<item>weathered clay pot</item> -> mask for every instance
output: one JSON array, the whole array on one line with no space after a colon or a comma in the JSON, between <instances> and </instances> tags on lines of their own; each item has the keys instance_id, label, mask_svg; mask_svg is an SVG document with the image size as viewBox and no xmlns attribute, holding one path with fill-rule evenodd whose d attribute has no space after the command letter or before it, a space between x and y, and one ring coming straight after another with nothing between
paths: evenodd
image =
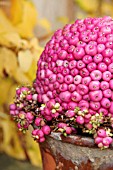
<instances>
[{"instance_id":1,"label":"weathered clay pot","mask_svg":"<svg viewBox=\"0 0 113 170\"><path fill-rule=\"evenodd\" d=\"M113 146L111 146L111 148L103 150L101 150L95 146L94 141L92 138L88 137L84 137L73 135L67 137L63 137L60 133L52 133L51 136L47 137L46 141L45 142L40 144L40 148L42 157L43 165L43 170L113 170Z\"/></svg>"}]
</instances>

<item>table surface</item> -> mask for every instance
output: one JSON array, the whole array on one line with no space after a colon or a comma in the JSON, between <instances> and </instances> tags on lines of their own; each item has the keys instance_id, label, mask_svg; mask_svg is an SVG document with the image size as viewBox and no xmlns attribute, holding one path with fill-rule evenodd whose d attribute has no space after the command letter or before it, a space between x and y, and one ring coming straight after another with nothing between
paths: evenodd
<instances>
[{"instance_id":1,"label":"table surface","mask_svg":"<svg viewBox=\"0 0 113 170\"><path fill-rule=\"evenodd\" d=\"M27 161L20 161L10 157L4 154L0 154L0 170L43 170L40 168L36 167L32 165Z\"/></svg>"}]
</instances>

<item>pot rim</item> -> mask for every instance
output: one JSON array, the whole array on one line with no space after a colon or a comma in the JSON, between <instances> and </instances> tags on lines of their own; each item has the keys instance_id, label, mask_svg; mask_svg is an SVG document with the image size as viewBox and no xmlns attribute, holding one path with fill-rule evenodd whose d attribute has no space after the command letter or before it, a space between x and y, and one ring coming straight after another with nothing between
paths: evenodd
<instances>
[{"instance_id":1,"label":"pot rim","mask_svg":"<svg viewBox=\"0 0 113 170\"><path fill-rule=\"evenodd\" d=\"M74 134L68 135L66 138L62 133L56 132L51 132L51 134L46 138L50 137L56 140L61 141L63 142L72 144L85 147L98 148L94 141L94 139L92 137L79 135L78 134ZM113 148L113 142L110 147L108 148Z\"/></svg>"}]
</instances>

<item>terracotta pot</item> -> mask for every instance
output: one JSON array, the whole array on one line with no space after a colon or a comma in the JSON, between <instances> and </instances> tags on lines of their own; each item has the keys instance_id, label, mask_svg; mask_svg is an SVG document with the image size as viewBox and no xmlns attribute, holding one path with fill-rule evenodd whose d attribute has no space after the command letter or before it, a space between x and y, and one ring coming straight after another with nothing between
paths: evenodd
<instances>
[{"instance_id":1,"label":"terracotta pot","mask_svg":"<svg viewBox=\"0 0 113 170\"><path fill-rule=\"evenodd\" d=\"M113 170L113 146L111 146L111 148L103 150L101 150L95 146L94 141L92 138L88 137L75 136L73 135L67 137L63 137L60 133L52 133L51 136L47 137L46 141L45 142L40 144L40 148L42 157L43 165L43 170Z\"/></svg>"}]
</instances>

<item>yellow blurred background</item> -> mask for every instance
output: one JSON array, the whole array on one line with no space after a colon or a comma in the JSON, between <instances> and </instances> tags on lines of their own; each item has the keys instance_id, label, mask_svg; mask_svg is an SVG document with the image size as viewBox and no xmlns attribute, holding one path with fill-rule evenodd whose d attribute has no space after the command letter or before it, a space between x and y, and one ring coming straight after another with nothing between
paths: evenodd
<instances>
[{"instance_id":1,"label":"yellow blurred background","mask_svg":"<svg viewBox=\"0 0 113 170\"><path fill-rule=\"evenodd\" d=\"M75 19L79 18L92 17L98 17L102 16L107 15L113 16L113 0L0 0L0 152L4 152L7 154L20 160L29 160L32 164L37 166L41 166L41 159L38 144L34 142L31 137L29 131L26 135L22 135L17 129L15 123L11 119L8 113L9 109L8 108L9 104L13 101L14 96L16 87L20 85L31 84L35 77L37 66L37 62L41 53L43 50L44 46L55 30L61 27L67 23L72 23Z\"/></svg>"}]
</instances>

